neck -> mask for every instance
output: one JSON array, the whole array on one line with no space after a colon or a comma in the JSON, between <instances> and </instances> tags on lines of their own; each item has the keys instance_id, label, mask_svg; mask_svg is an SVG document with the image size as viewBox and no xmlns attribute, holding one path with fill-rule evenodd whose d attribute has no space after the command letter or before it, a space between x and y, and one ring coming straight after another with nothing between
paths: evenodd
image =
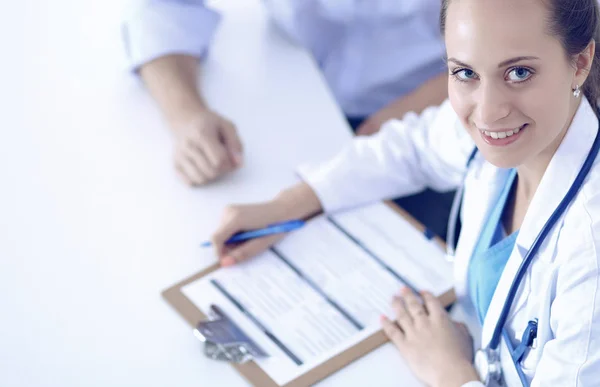
<instances>
[{"instance_id":1,"label":"neck","mask_svg":"<svg viewBox=\"0 0 600 387\"><path fill-rule=\"evenodd\" d=\"M564 138L571 124L577 110L580 104L579 98L572 108L569 120L556 138L552 142L549 146L540 153L517 168L518 177L517 192L518 196L525 200L529 203L532 199L550 162Z\"/></svg>"},{"instance_id":2,"label":"neck","mask_svg":"<svg viewBox=\"0 0 600 387\"><path fill-rule=\"evenodd\" d=\"M519 166L517 170L518 177L517 188L517 197L523 199L528 203L531 201L540 183L546 168L549 163L549 160L539 160L539 165L533 165L533 163L529 163L526 165Z\"/></svg>"},{"instance_id":3,"label":"neck","mask_svg":"<svg viewBox=\"0 0 600 387\"><path fill-rule=\"evenodd\" d=\"M534 157L517 167L518 178L516 184L516 190L512 196L503 220L505 228L509 234L521 228L521 226L531 202L548 166L559 146L562 142L571 124L576 111L579 106L579 100L574 105L571 112L570 118L561 132L546 149Z\"/></svg>"}]
</instances>

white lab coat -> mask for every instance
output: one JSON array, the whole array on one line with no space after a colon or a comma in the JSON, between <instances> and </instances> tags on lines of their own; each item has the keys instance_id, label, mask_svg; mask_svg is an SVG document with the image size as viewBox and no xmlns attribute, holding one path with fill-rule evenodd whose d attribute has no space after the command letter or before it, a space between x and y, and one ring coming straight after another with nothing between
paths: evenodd
<instances>
[{"instance_id":1,"label":"white lab coat","mask_svg":"<svg viewBox=\"0 0 600 387\"><path fill-rule=\"evenodd\" d=\"M600 245L600 177L599 158L580 192L546 239L525 275L513 304L506 326L513 344L520 340L529 320L538 318L538 335L531 350L527 352L521 366L532 386L600 386L600 285L599 269ZM389 121L379 134L370 138L357 139L334 159L318 167L304 169L303 176L320 198L326 211L332 211L398 195L412 193L428 186L442 190L455 188L460 184L473 143L460 124L449 103L445 102L439 107L427 109L420 117L410 113L403 121ZM546 221L567 192L585 159L598 131L598 121L589 103L584 98L564 139L550 163L526 214L513 251L501 277L482 328L478 321L467 293L467 271L471 255L481 229L501 190L507 170L498 168L485 161L480 154L475 157L466 175L461 217L463 226L456 252L455 265L456 290L461 310L477 344L486 345L490 340L497 319L519 264ZM503 356L503 368L513 367L509 357ZM509 386L521 385L518 379L507 381ZM471 382L468 386L480 386L480 382Z\"/></svg>"}]
</instances>

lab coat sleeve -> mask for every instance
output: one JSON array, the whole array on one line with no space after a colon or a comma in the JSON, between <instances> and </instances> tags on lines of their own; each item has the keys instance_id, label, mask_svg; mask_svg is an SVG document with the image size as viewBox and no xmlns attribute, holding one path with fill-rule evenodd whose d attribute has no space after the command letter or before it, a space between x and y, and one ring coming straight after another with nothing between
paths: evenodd
<instances>
[{"instance_id":1,"label":"lab coat sleeve","mask_svg":"<svg viewBox=\"0 0 600 387\"><path fill-rule=\"evenodd\" d=\"M430 107L420 115L410 113L404 116L402 120L392 120L385 123L379 133L369 137L357 137L335 157L329 161L316 166L302 166L299 170L301 176L314 190L326 212L331 212L380 200L393 198L417 193L428 187L438 191L449 191L458 187L464 174L468 157L474 148L474 143L460 123L449 102L447 101L438 107Z\"/></svg>"},{"instance_id":2,"label":"lab coat sleeve","mask_svg":"<svg viewBox=\"0 0 600 387\"><path fill-rule=\"evenodd\" d=\"M600 282L599 272L600 221L591 221L592 234L590 231L590 213L594 216L600 206L600 192L593 201L595 211L582 211L571 222L577 222L577 226L563 228L557 248L557 256L562 262L557 272L555 289L556 295L551 304L550 325L553 338L545 343L531 383L531 387L550 386L598 386L600 382ZM568 254L565 260L560 258L562 248L562 254ZM527 358L524 363L526 369Z\"/></svg>"},{"instance_id":3,"label":"lab coat sleeve","mask_svg":"<svg viewBox=\"0 0 600 387\"><path fill-rule=\"evenodd\" d=\"M200 58L205 54L220 20L220 15L216 12L205 7L204 0L138 0L131 3L122 24L122 38L130 70L135 71L144 64L157 58L171 54L184 54Z\"/></svg>"}]
</instances>

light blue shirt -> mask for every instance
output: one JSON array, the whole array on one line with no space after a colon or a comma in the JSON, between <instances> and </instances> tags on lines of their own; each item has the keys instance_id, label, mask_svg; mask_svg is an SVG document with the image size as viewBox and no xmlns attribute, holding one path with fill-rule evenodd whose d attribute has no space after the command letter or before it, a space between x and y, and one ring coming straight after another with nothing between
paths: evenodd
<instances>
[{"instance_id":1,"label":"light blue shirt","mask_svg":"<svg viewBox=\"0 0 600 387\"><path fill-rule=\"evenodd\" d=\"M312 52L339 104L347 116L362 117L370 115L396 99L414 90L424 82L444 71L443 55L444 49L438 26L440 0L263 0L275 22L290 36ZM135 70L141 65L161 56L177 53L201 57L205 54L220 20L220 14L204 6L204 0L138 0L139 4L123 24L123 35L131 69Z\"/></svg>"},{"instance_id":2,"label":"light blue shirt","mask_svg":"<svg viewBox=\"0 0 600 387\"><path fill-rule=\"evenodd\" d=\"M473 256L469 264L468 279L469 293L474 305L477 309L480 321L484 320L486 314L503 271L510 257L518 235L518 231L506 237L501 220L516 177L516 170L512 169L509 173L495 208L491 213L484 226L474 251Z\"/></svg>"}]
</instances>

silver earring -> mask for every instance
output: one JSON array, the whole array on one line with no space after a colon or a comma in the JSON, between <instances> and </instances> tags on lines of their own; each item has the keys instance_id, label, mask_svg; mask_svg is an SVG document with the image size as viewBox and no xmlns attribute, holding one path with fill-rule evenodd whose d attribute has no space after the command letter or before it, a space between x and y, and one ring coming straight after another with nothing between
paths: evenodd
<instances>
[{"instance_id":1,"label":"silver earring","mask_svg":"<svg viewBox=\"0 0 600 387\"><path fill-rule=\"evenodd\" d=\"M580 94L581 94L581 90L579 85L576 85L575 89L573 91L573 95L575 98L579 98Z\"/></svg>"}]
</instances>

